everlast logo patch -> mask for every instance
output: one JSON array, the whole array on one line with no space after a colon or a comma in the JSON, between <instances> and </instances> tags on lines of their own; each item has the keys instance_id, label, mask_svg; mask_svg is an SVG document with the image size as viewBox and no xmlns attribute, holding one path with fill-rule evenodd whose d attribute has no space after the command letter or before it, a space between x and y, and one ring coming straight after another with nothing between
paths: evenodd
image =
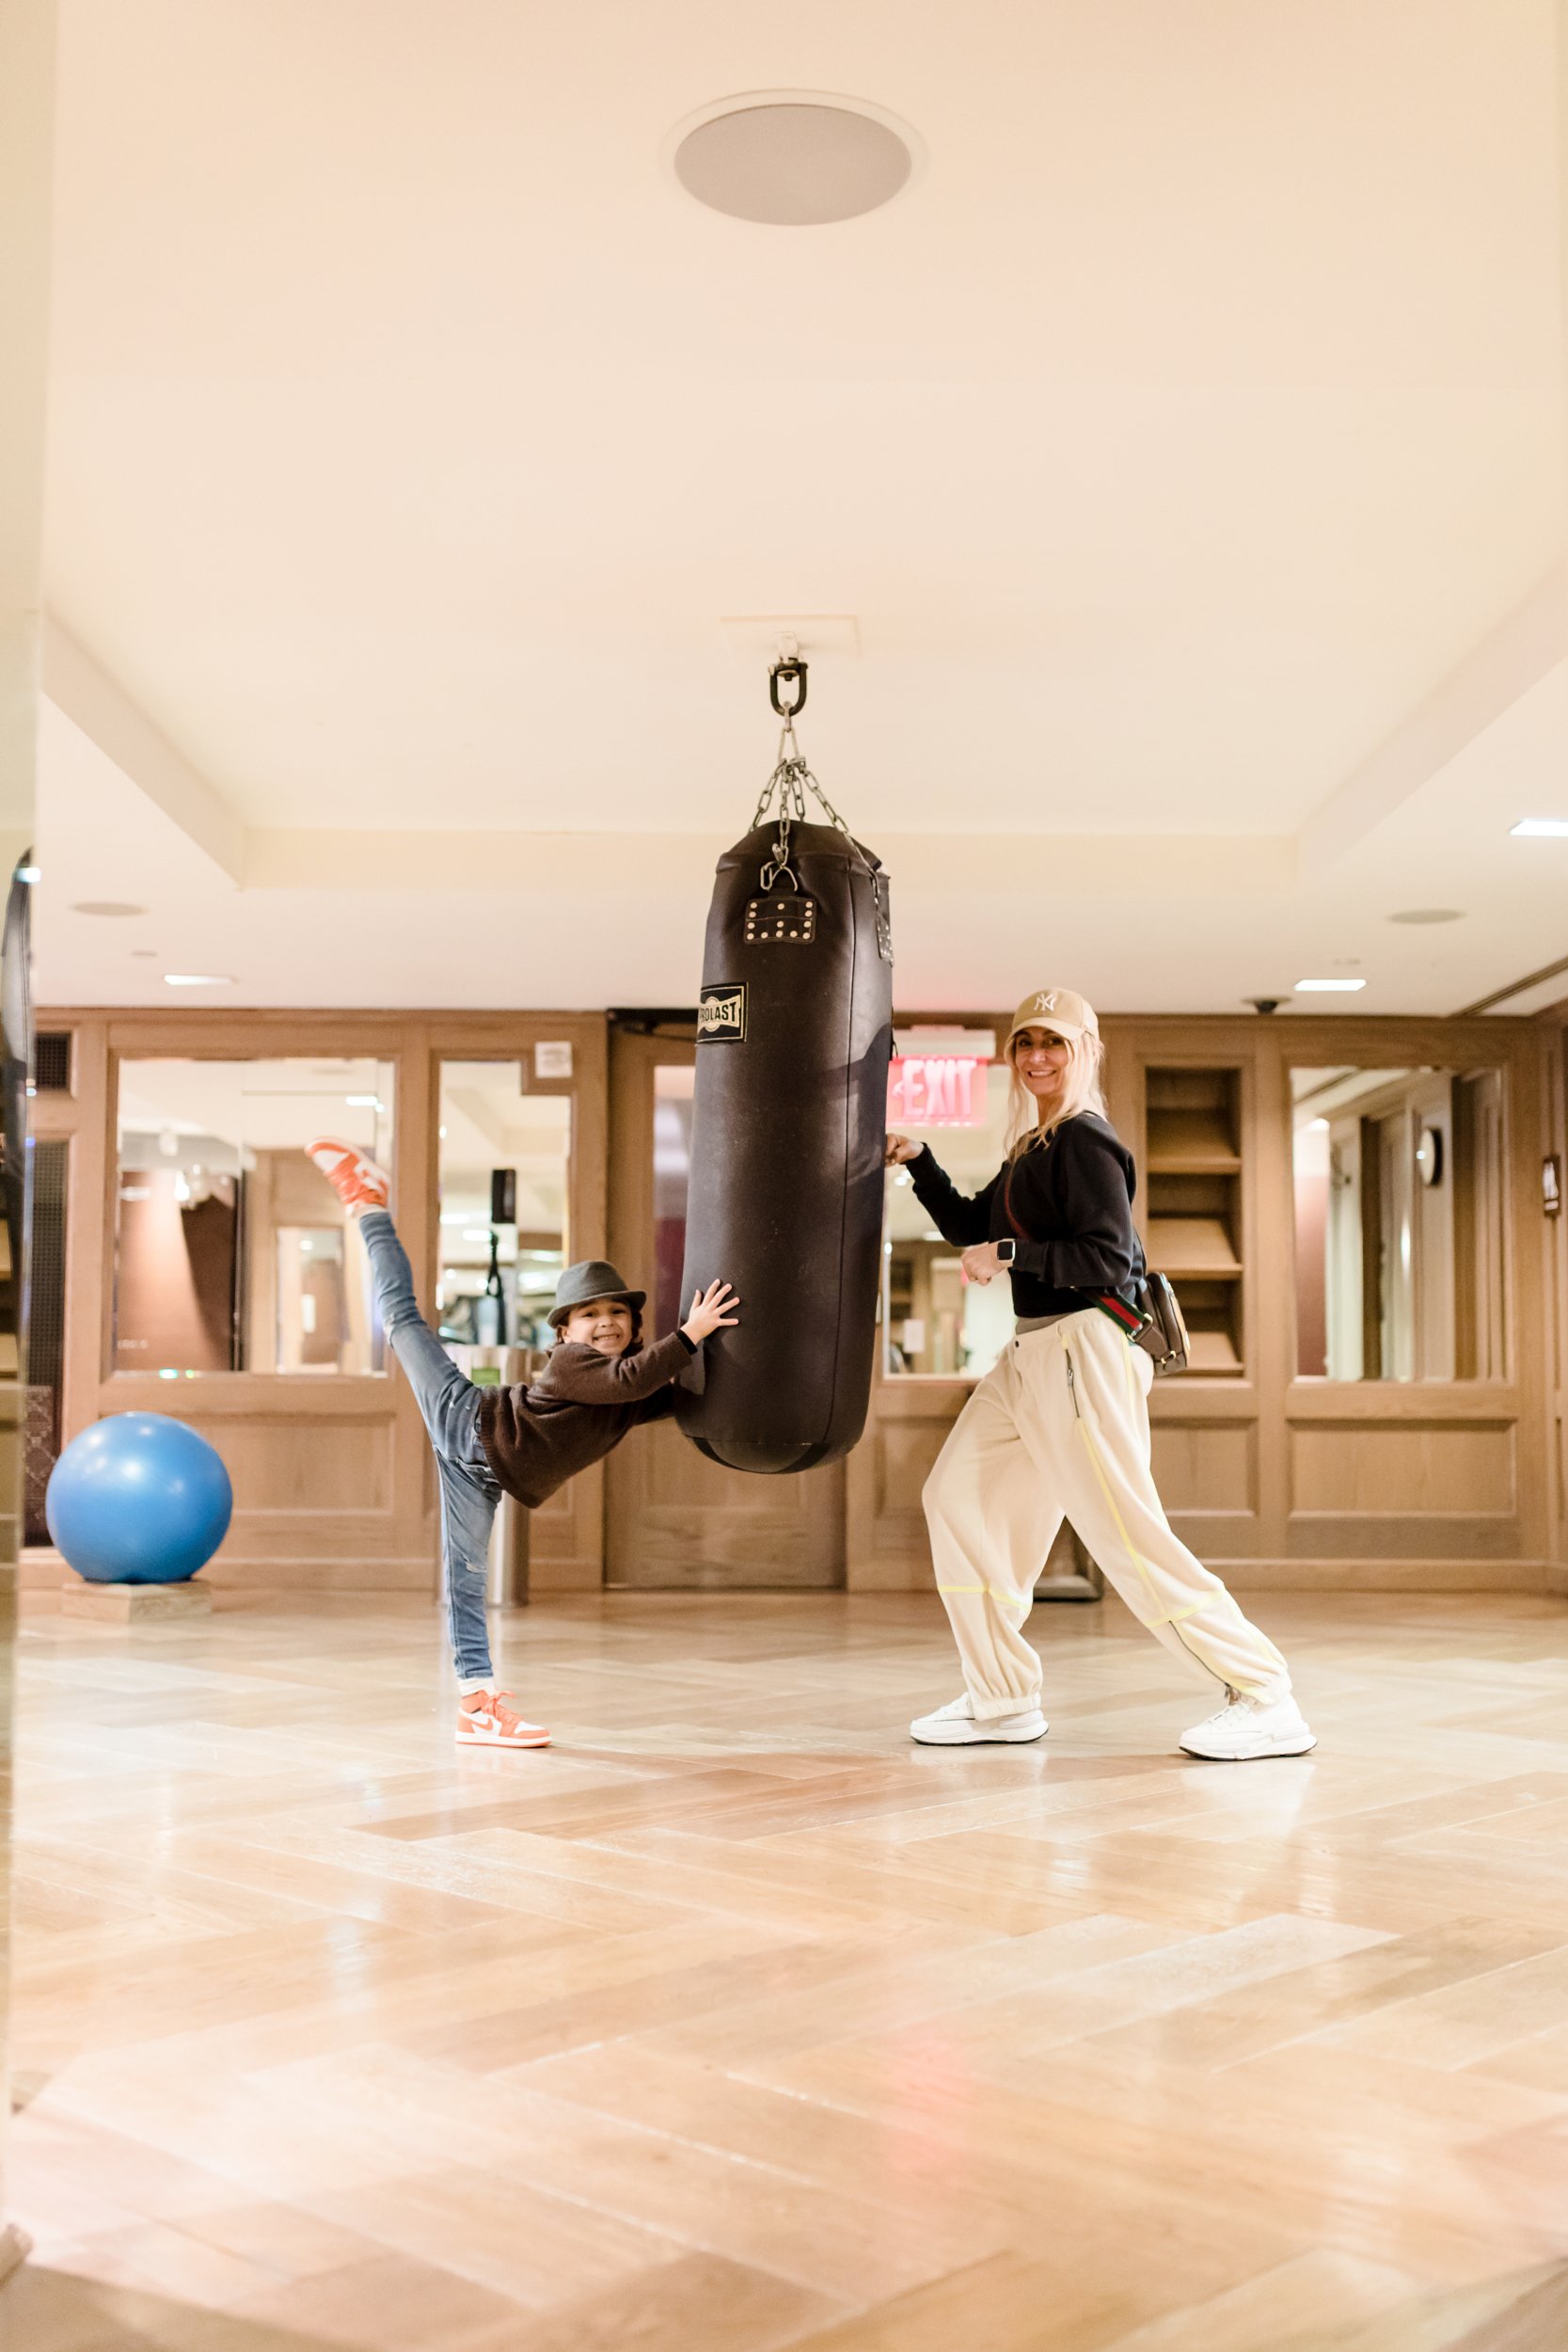
<instances>
[{"instance_id":1,"label":"everlast logo patch","mask_svg":"<svg viewBox=\"0 0 1568 2352\"><path fill-rule=\"evenodd\" d=\"M724 984L703 988L701 993L698 1012L699 1041L743 1041L746 1034L746 990L744 984Z\"/></svg>"}]
</instances>

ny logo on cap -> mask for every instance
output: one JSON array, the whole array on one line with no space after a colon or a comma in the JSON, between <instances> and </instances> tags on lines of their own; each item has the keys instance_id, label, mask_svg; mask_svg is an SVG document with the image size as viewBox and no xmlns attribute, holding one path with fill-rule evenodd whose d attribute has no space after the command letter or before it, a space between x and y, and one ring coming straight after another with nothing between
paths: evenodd
<instances>
[{"instance_id":1,"label":"ny logo on cap","mask_svg":"<svg viewBox=\"0 0 1568 2352\"><path fill-rule=\"evenodd\" d=\"M1041 1012L1050 1012L1054 1010L1057 1003L1057 991L1045 991L1039 993L1035 1001L1035 1010Z\"/></svg>"}]
</instances>

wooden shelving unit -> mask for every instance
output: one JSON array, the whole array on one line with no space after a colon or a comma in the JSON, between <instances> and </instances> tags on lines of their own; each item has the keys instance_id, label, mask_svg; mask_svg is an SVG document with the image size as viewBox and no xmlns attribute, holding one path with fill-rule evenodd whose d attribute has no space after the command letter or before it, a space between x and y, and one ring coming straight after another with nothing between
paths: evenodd
<instances>
[{"instance_id":1,"label":"wooden shelving unit","mask_svg":"<svg viewBox=\"0 0 1568 2352\"><path fill-rule=\"evenodd\" d=\"M1228 1229L1223 1216L1179 1213L1149 1216L1148 1244L1151 1255L1173 1279L1180 1276L1208 1279L1239 1280L1243 1269L1233 1251Z\"/></svg>"},{"instance_id":2,"label":"wooden shelving unit","mask_svg":"<svg viewBox=\"0 0 1568 2352\"><path fill-rule=\"evenodd\" d=\"M1241 1178L1240 1068L1148 1067L1147 1071L1147 1111L1148 1247L1151 1265L1167 1275L1176 1287L1192 1339L1191 1370L1200 1373L1232 1375L1243 1371L1244 1267L1241 1252Z\"/></svg>"}]
</instances>

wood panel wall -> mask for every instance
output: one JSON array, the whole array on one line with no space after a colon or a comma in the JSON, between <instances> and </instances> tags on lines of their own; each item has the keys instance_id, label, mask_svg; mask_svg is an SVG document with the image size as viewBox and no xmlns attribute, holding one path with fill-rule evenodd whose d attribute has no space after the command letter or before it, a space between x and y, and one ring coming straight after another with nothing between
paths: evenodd
<instances>
[{"instance_id":1,"label":"wood panel wall","mask_svg":"<svg viewBox=\"0 0 1568 2352\"><path fill-rule=\"evenodd\" d=\"M1544 1364L1544 1407L1539 1445L1541 1473L1545 1485L1548 1531L1547 1583L1551 1590L1568 1596L1568 1204L1549 1217L1542 1213L1542 1162L1554 1159L1560 1187L1568 1188L1568 1002L1567 998L1538 1015L1535 1025L1540 1044L1540 1111L1528 1180L1533 1196L1533 1214L1546 1232L1543 1281L1547 1325Z\"/></svg>"},{"instance_id":2,"label":"wood panel wall","mask_svg":"<svg viewBox=\"0 0 1568 2352\"><path fill-rule=\"evenodd\" d=\"M1156 1470L1181 1534L1239 1586L1439 1590L1496 1587L1568 1591L1568 1435L1562 1332L1568 1328L1568 1219L1542 1216L1539 1164L1547 1151L1568 1157L1568 1005L1536 1020L1402 1021L1286 1014L1265 1019L1122 1017L1106 1021L1111 1115L1143 1161L1148 1070L1182 1067L1238 1070L1242 1161L1235 1217L1243 1284L1239 1322L1241 1371L1162 1383L1152 1399ZM575 1254L606 1250L609 1150L606 1020L602 1014L378 1014L49 1011L40 1025L75 1034L73 1092L39 1097L37 1133L71 1140L65 1429L70 1436L103 1413L140 1406L180 1413L218 1438L236 1481L235 1527L212 1572L216 1582L432 1591L436 1573L435 1490L428 1453L404 1380L218 1374L182 1384L107 1372L114 1196L113 1113L115 1063L123 1055L373 1054L397 1065L396 1168L399 1224L427 1292L436 1265L436 1133L439 1058L527 1056L539 1039L571 1038L576 1062L571 1208ZM1288 1070L1291 1063L1504 1071L1508 1175L1503 1286L1509 1345L1505 1377L1422 1383L1333 1383L1296 1377ZM919 1489L968 1391L960 1380L878 1377L866 1436L845 1468L842 1559L851 1589L924 1589L930 1573ZM605 1573L605 1480L593 1471L535 1518L532 1550L536 1589L596 1587ZM976 1015L909 1011L900 1020L974 1023ZM647 1152L621 1121L622 1153Z\"/></svg>"},{"instance_id":3,"label":"wood panel wall","mask_svg":"<svg viewBox=\"0 0 1568 2352\"><path fill-rule=\"evenodd\" d=\"M35 1133L70 1142L64 1434L67 1439L106 1413L150 1408L187 1420L220 1447L235 1487L232 1531L206 1574L215 1585L435 1591L438 1565L436 1480L431 1457L408 1387L392 1360L385 1377L213 1374L187 1382L110 1372L116 1183L115 1114L118 1063L128 1056L186 1056L214 1059L318 1054L373 1057L395 1065L394 1210L424 1298L432 1295L436 1265L436 1134L441 1060L531 1057L535 1041L566 1039L575 1048L572 1081L530 1081L537 1091L572 1094L575 1113L569 1190L572 1248L582 1256L605 1251L607 1088L604 1018L599 1014L321 1014L288 1012L111 1012L44 1009L38 1026L73 1034L72 1091L37 1097ZM597 1587L603 1573L603 1473L592 1470L533 1517L531 1576L536 1590Z\"/></svg>"}]
</instances>

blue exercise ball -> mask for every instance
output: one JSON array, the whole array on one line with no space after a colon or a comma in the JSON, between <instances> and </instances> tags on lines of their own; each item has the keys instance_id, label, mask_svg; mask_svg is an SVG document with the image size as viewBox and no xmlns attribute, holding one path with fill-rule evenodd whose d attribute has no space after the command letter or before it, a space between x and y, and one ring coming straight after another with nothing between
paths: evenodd
<instances>
[{"instance_id":1,"label":"blue exercise ball","mask_svg":"<svg viewBox=\"0 0 1568 2352\"><path fill-rule=\"evenodd\" d=\"M232 1490L226 1468L214 1446L185 1423L163 1414L141 1412L111 1415L82 1433L63 1451L52 1473L45 1502L51 1539L71 1566L87 1581L167 1585L191 1579L212 1556L227 1533L232 1510Z\"/></svg>"}]
</instances>

